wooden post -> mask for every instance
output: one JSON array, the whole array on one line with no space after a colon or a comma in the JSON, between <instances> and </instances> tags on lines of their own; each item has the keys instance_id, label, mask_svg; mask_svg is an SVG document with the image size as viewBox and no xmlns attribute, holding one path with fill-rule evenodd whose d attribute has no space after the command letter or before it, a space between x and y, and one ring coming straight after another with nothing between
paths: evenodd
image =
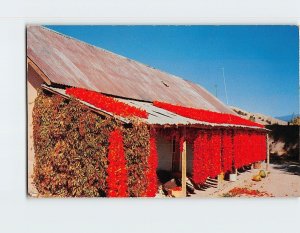
<instances>
[{"instance_id":1,"label":"wooden post","mask_svg":"<svg viewBox=\"0 0 300 233\"><path fill-rule=\"evenodd\" d=\"M181 156L181 163L182 167L181 165L182 175L182 197L186 197L186 129L184 126L183 133L184 140L183 143L183 148Z\"/></svg>"},{"instance_id":2,"label":"wooden post","mask_svg":"<svg viewBox=\"0 0 300 233\"><path fill-rule=\"evenodd\" d=\"M267 149L266 147L267 153L267 158L266 171L269 171L270 155L269 154L269 136L270 135L266 134L266 145Z\"/></svg>"},{"instance_id":3,"label":"wooden post","mask_svg":"<svg viewBox=\"0 0 300 233\"><path fill-rule=\"evenodd\" d=\"M218 182L218 186L217 184L218 188L220 188L222 183L223 183L224 179L224 174L222 171L221 174L219 174L217 178Z\"/></svg>"}]
</instances>

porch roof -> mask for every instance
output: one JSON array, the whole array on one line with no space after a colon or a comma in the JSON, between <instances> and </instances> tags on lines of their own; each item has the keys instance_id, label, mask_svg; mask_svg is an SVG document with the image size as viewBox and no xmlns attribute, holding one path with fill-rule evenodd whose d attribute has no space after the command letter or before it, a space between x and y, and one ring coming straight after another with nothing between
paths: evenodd
<instances>
[{"instance_id":1,"label":"porch roof","mask_svg":"<svg viewBox=\"0 0 300 233\"><path fill-rule=\"evenodd\" d=\"M139 119L142 121L150 125L158 127L176 127L183 126L203 128L212 128L216 127L221 128L245 128L258 130L263 131L269 131L266 129L253 126L236 125L228 124L222 124L212 123L201 121L196 120L184 117L177 114L155 106L150 102L141 101L121 98L119 97L113 97L116 99L129 105L145 110L149 114L147 119ZM78 100L83 104L87 106L96 112L105 115L113 116L117 119L126 124L131 123L130 119L118 116L99 108L98 108L91 104L81 100ZM49 91L62 96L66 98L72 98L66 93L64 88L52 87L53 86L42 85L42 88Z\"/></svg>"}]
</instances>

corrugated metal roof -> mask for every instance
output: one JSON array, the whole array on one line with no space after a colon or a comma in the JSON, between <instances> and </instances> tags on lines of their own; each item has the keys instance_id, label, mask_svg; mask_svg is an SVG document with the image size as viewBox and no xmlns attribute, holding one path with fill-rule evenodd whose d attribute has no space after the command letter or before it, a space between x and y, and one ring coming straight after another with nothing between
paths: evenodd
<instances>
[{"instance_id":1,"label":"corrugated metal roof","mask_svg":"<svg viewBox=\"0 0 300 233\"><path fill-rule=\"evenodd\" d=\"M140 63L79 41L63 35L46 28L38 26L27 26L27 55L34 63L49 79L53 83L83 88L117 96L146 101L152 101L156 100L184 106L199 108L219 112L235 114L230 108L226 106L203 88L195 84L173 75L168 74Z\"/></svg>"},{"instance_id":2,"label":"corrugated metal roof","mask_svg":"<svg viewBox=\"0 0 300 233\"><path fill-rule=\"evenodd\" d=\"M199 126L222 127L228 127L245 128L249 128L261 130L265 130L265 129L258 127L254 126L250 126L231 124L222 124L200 121L188 118L182 116L164 109L156 107L152 103L133 100L124 99L120 98L115 98L118 100L138 108L145 110L149 114L148 119L145 120L148 124L153 125L182 125Z\"/></svg>"},{"instance_id":3,"label":"corrugated metal roof","mask_svg":"<svg viewBox=\"0 0 300 233\"><path fill-rule=\"evenodd\" d=\"M144 119L148 124L155 125L182 125L197 124L201 123L201 122L188 118L178 115L174 113L161 108L159 108L148 102L144 102L133 100L124 99L120 98L115 98L118 100L132 106L145 110L149 115L148 114L148 119Z\"/></svg>"},{"instance_id":4,"label":"corrugated metal roof","mask_svg":"<svg viewBox=\"0 0 300 233\"><path fill-rule=\"evenodd\" d=\"M164 109L159 108L148 102L127 99L121 98L114 98L125 103L144 110L149 114L147 119L140 118L140 120L150 125L163 126L182 126L184 125L194 127L220 127L243 128L250 128L262 131L266 131L266 129L257 127L253 127L241 125L224 124L220 124L205 122L200 121L184 117ZM112 116L125 123L131 123L130 119L129 119L114 115L114 114L103 110L91 104L84 101L79 100L80 102L94 110L99 113ZM65 89L53 87L45 86L47 85L42 85L43 88L54 93L59 94L68 98L73 98L65 93Z\"/></svg>"}]
</instances>

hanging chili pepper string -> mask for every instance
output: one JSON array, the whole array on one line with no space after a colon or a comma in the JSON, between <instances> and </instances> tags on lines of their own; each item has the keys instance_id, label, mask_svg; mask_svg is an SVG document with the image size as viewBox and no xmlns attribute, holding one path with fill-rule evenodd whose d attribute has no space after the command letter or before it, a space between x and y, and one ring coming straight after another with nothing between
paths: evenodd
<instances>
[{"instance_id":1,"label":"hanging chili pepper string","mask_svg":"<svg viewBox=\"0 0 300 233\"><path fill-rule=\"evenodd\" d=\"M119 129L115 129L115 130L111 132L109 139L108 165L107 172L108 173L107 178L108 191L107 195L110 197L128 197L127 190L127 186L128 176L126 167L126 163L124 150L122 134Z\"/></svg>"},{"instance_id":2,"label":"hanging chili pepper string","mask_svg":"<svg viewBox=\"0 0 300 233\"><path fill-rule=\"evenodd\" d=\"M264 126L260 124L250 121L235 115L223 113L214 112L207 110L193 108L175 105L158 101L154 101L153 104L155 106L175 113L182 116L201 121L213 123L226 124L242 125L249 126L253 126L257 127L264 128Z\"/></svg>"},{"instance_id":3,"label":"hanging chili pepper string","mask_svg":"<svg viewBox=\"0 0 300 233\"><path fill-rule=\"evenodd\" d=\"M156 142L156 132L152 129L150 132L150 150L148 158L148 168L147 177L148 187L146 192L146 196L150 197L154 197L156 195L157 189L157 176L156 171L158 164L158 158Z\"/></svg>"},{"instance_id":4,"label":"hanging chili pepper string","mask_svg":"<svg viewBox=\"0 0 300 233\"><path fill-rule=\"evenodd\" d=\"M233 156L232 155L233 151L232 134L230 131L224 131L223 138L223 142L222 146L223 146L222 152L223 158L223 172L231 171L232 169Z\"/></svg>"},{"instance_id":5,"label":"hanging chili pepper string","mask_svg":"<svg viewBox=\"0 0 300 233\"><path fill-rule=\"evenodd\" d=\"M81 88L66 88L66 94L67 94L81 100L91 104L99 108L123 117L135 117L148 118L148 113L144 110L135 107L119 101L114 98L107 96L97 92L88 90Z\"/></svg>"},{"instance_id":6,"label":"hanging chili pepper string","mask_svg":"<svg viewBox=\"0 0 300 233\"><path fill-rule=\"evenodd\" d=\"M213 131L212 131L209 144L210 146L210 171L209 176L212 178L216 177L217 175L221 173L221 137L220 132L219 130L215 130Z\"/></svg>"},{"instance_id":7,"label":"hanging chili pepper string","mask_svg":"<svg viewBox=\"0 0 300 233\"><path fill-rule=\"evenodd\" d=\"M207 155L207 149L206 151L207 145L207 135L205 131L200 131L197 135L194 141L193 148L193 181L198 184L204 183L206 180L208 176L208 167L206 155Z\"/></svg>"}]
</instances>

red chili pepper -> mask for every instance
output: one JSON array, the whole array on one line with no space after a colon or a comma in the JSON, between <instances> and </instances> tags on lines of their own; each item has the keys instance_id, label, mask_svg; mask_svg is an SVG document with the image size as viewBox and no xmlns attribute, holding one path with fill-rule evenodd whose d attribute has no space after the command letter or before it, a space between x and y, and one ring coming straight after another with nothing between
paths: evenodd
<instances>
[{"instance_id":1,"label":"red chili pepper","mask_svg":"<svg viewBox=\"0 0 300 233\"><path fill-rule=\"evenodd\" d=\"M233 196L239 196L243 195L252 196L260 196L258 197L266 196L270 196L268 197L273 196L265 192L261 192L257 190L253 190L246 188L238 188L236 187L229 191L229 193Z\"/></svg>"},{"instance_id":2,"label":"red chili pepper","mask_svg":"<svg viewBox=\"0 0 300 233\"><path fill-rule=\"evenodd\" d=\"M122 135L121 130L117 129L110 133L109 141L108 164L107 173L108 173L107 177L108 193L108 197L127 197L128 195L127 191L128 185L127 187L128 176L126 167L126 163Z\"/></svg>"},{"instance_id":3,"label":"red chili pepper","mask_svg":"<svg viewBox=\"0 0 300 233\"><path fill-rule=\"evenodd\" d=\"M81 100L91 104L106 111L110 112L123 117L133 117L148 118L148 113L144 110L135 107L119 101L113 98L94 91L87 90L82 88L67 88L66 90L66 94L67 94Z\"/></svg>"},{"instance_id":4,"label":"red chili pepper","mask_svg":"<svg viewBox=\"0 0 300 233\"><path fill-rule=\"evenodd\" d=\"M231 114L222 113L214 112L206 110L187 107L175 105L167 103L157 101L153 101L153 105L157 107L162 108L175 113L182 116L193 119L206 122L224 124L244 125L247 126L254 126L262 128L265 127L262 125Z\"/></svg>"},{"instance_id":5,"label":"red chili pepper","mask_svg":"<svg viewBox=\"0 0 300 233\"><path fill-rule=\"evenodd\" d=\"M158 157L156 143L156 136L154 131L152 130L151 129L150 136L150 152L148 158L148 167L147 176L148 188L147 186L146 196L150 197L154 197L156 195L157 189L157 176L156 171L158 164Z\"/></svg>"}]
</instances>

